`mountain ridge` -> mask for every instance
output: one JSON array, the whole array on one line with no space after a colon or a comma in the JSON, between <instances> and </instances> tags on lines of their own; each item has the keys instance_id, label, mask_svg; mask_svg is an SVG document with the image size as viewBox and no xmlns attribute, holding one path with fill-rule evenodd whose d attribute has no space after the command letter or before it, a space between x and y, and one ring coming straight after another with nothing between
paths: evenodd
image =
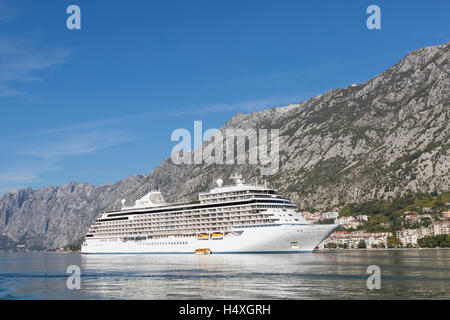
<instances>
[{"instance_id":1,"label":"mountain ridge","mask_svg":"<svg viewBox=\"0 0 450 320\"><path fill-rule=\"evenodd\" d=\"M450 190L449 170L450 166L449 144L450 128L450 43L414 50L393 66L366 82L328 91L298 104L258 111L250 114L237 113L220 128L222 132L228 128L257 129L280 129L280 169L275 175L267 177L268 182L301 207L325 208L342 203L360 202L375 199L386 199L414 192L441 192ZM236 172L240 172L246 181L253 181L259 177L258 165L174 165L169 157L147 175L128 177L113 184L95 187L88 184L71 183L60 187L49 187L38 190L27 189L11 192L0 197L0 234L16 242L24 243L28 248L46 249L55 248L75 241L82 237L99 211L119 206L122 197L130 204L152 189L160 189L168 201L195 200L197 194L213 186L213 177L227 179Z\"/></svg>"},{"instance_id":2,"label":"mountain ridge","mask_svg":"<svg viewBox=\"0 0 450 320\"><path fill-rule=\"evenodd\" d=\"M449 117L448 102L450 93L449 66L449 43L440 46L423 48L412 52L392 67L363 84L352 85L341 89L331 89L323 94L307 100L299 104L259 111L249 114L238 113L228 121L221 129L232 128L281 128L281 135L284 140L282 144L296 147L303 146L307 149L304 143L295 145L295 138L311 131L317 131L325 137L325 141L317 140L317 135L311 134L313 149L322 143L328 144L330 150L328 159L333 155L339 163L339 153L332 145L339 141L344 152L343 157L348 156L353 151L354 155L364 150L365 145L371 144L390 149L378 140L386 135L389 142L397 140L385 133L392 130L391 124L395 117L399 118L398 128L402 128L400 123L417 113L426 112L425 104L430 100L432 112L429 114L433 116L441 133L435 137L440 143L439 147L445 151L445 159L439 164L438 176L440 180L431 188L443 191L448 189L449 179L443 172L448 171L448 143L449 129L448 122ZM209 167L193 166L191 172L179 172L179 168L174 168L167 159L146 178L147 188L140 186L140 190L158 187L165 191L170 200L179 199L188 200L187 195L203 189L199 186L212 185L197 175ZM178 188L189 192L167 190L168 185L163 183L163 172L175 172L184 178L175 182ZM232 170L228 170L214 167L215 176L229 177L236 167L243 172L246 179L251 179L255 176L249 173L253 169L249 166L234 166ZM334 135L330 135L321 129L321 125L333 128L326 120L334 117L333 125L340 122ZM389 165L396 159L401 158L396 150L391 149L389 155L383 159ZM132 202L144 194L136 189L127 194L127 200ZM290 180L280 181L278 175L269 180L283 191L289 191L281 185ZM403 103L395 113L389 108L403 99L408 99L409 103ZM285 163L281 171L288 171L295 168L291 159L290 163ZM348 102L349 108L354 108L353 114L346 113L341 101ZM426 191L430 188L415 188L411 186L407 192ZM305 170L311 170L317 162L305 163ZM384 196L378 192L362 199L374 198ZM194 188L182 182L189 176ZM352 165L353 161L340 166L341 171ZM347 201L359 201L358 197L343 198ZM425 145L430 135L431 130L423 138ZM377 95L384 90L382 97L373 97L375 90ZM418 81L421 85L418 91L413 88ZM282 149L281 156L283 161L283 154L290 151ZM339 118L339 111L343 111L344 117ZM298 197L289 193L299 204ZM346 149L345 142L353 148ZM354 166L360 161L356 156ZM395 189L391 195L400 194ZM369 124L368 130L360 130ZM401 140L397 144L405 147ZM366 136L361 140L360 133ZM346 130L351 132L345 137ZM418 150L425 149L418 145ZM313 205L320 205L317 200ZM393 133L401 135L402 131ZM410 133L410 140L414 141ZM431 90L430 95L425 94ZM406 138L408 132L404 132ZM313 154L308 156L315 158Z\"/></svg>"}]
</instances>

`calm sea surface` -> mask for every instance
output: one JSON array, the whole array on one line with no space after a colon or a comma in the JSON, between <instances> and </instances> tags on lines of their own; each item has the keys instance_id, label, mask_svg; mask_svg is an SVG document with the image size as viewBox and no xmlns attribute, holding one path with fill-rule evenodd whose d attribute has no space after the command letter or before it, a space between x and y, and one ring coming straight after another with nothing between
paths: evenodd
<instances>
[{"instance_id":1,"label":"calm sea surface","mask_svg":"<svg viewBox=\"0 0 450 320\"><path fill-rule=\"evenodd\" d=\"M0 299L450 299L450 250L397 250L393 251L351 251L307 254L233 255L211 255L207 256L185 255L91 255L48 253L0 253ZM381 289L372 291L367 290L367 268L371 265L378 265L381 269ZM69 275L66 271L69 265L78 265L81 270L81 290L68 290L66 283Z\"/></svg>"}]
</instances>

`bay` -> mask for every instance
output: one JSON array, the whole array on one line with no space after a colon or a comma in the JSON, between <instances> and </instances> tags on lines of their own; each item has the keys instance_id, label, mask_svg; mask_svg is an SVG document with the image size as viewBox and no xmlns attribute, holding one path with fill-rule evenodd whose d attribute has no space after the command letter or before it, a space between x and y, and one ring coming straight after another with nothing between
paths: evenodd
<instances>
[{"instance_id":1,"label":"bay","mask_svg":"<svg viewBox=\"0 0 450 320\"><path fill-rule=\"evenodd\" d=\"M0 299L211 299L408 299L450 299L450 250L441 249L417 250L363 250L313 253L309 254L291 254L193 255L82 255L78 253L0 253ZM369 290L367 286L367 268L372 265L379 266L381 271L381 290ZM81 271L81 288L70 290L67 286L67 279L72 274L66 273L68 266L79 266Z\"/></svg>"}]
</instances>

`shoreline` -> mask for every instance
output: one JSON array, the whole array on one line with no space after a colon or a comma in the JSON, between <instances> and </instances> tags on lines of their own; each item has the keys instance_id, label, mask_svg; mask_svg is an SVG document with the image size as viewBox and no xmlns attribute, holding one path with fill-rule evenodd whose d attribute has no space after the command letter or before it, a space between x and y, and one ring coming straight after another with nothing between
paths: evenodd
<instances>
[{"instance_id":1,"label":"shoreline","mask_svg":"<svg viewBox=\"0 0 450 320\"><path fill-rule=\"evenodd\" d=\"M421 251L422 250L450 250L450 248L354 248L348 249L321 249L315 250L311 253L339 253L344 252L365 251L398 251L417 250ZM0 253L31 253L29 254L36 253L48 253L69 254L74 254L81 253L81 251L0 251Z\"/></svg>"},{"instance_id":2,"label":"shoreline","mask_svg":"<svg viewBox=\"0 0 450 320\"><path fill-rule=\"evenodd\" d=\"M358 248L338 249L320 249L313 252L333 252L352 251L385 251L406 250L449 250L450 248L443 248L438 247L434 248Z\"/></svg>"}]
</instances>

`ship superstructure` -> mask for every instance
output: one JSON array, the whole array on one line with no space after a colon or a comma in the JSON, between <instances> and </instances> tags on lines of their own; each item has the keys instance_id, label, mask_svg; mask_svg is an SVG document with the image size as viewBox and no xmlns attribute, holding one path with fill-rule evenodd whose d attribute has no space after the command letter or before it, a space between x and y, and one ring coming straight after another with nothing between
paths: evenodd
<instances>
[{"instance_id":1,"label":"ship superstructure","mask_svg":"<svg viewBox=\"0 0 450 320\"><path fill-rule=\"evenodd\" d=\"M214 254L219 253L273 253L310 252L338 226L336 225L312 225L296 211L297 206L278 194L277 190L257 185L245 185L237 175L235 185L223 186L223 181L219 179L216 187L208 192L199 194L199 201L180 204L166 204L160 192L155 189L136 202L134 206L127 207L122 199L122 208L116 211L102 212L89 229L82 247L82 253L193 253L205 250Z\"/></svg>"}]
</instances>

